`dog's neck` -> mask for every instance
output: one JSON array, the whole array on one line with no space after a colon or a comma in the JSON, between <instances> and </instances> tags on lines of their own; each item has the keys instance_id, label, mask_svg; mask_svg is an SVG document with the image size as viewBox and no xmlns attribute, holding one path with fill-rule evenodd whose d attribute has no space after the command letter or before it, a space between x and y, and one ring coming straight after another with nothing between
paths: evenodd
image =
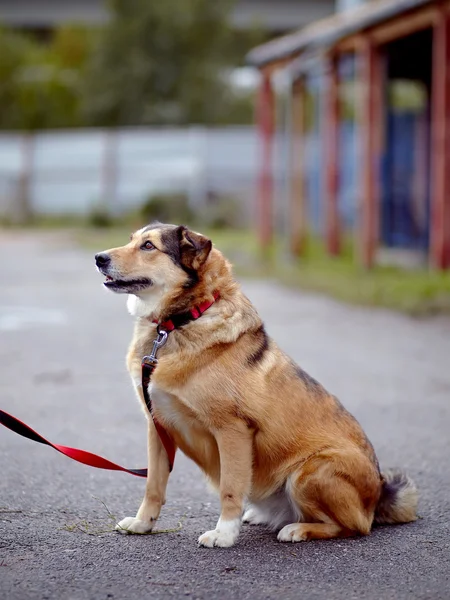
<instances>
[{"instance_id":1,"label":"dog's neck","mask_svg":"<svg viewBox=\"0 0 450 600\"><path fill-rule=\"evenodd\" d=\"M214 269L208 268L205 272L199 273L199 281L193 288L185 289L181 295L179 291L175 293L163 288L153 288L149 294L138 296L131 295L128 297L127 308L131 315L138 318L144 318L153 321L162 322L173 316L190 310L204 302L213 300L215 292L219 291L222 299L231 299L236 292L238 285L231 276L231 268L228 262L220 253L215 257L219 259Z\"/></svg>"},{"instance_id":2,"label":"dog's neck","mask_svg":"<svg viewBox=\"0 0 450 600\"><path fill-rule=\"evenodd\" d=\"M127 301L127 308L130 314L135 317L142 318L151 318L157 311L159 307L160 303L160 299L151 297L140 297L129 294Z\"/></svg>"},{"instance_id":3,"label":"dog's neck","mask_svg":"<svg viewBox=\"0 0 450 600\"><path fill-rule=\"evenodd\" d=\"M169 320L178 316L196 312L199 306L209 302L214 303L217 299L219 294L216 289L212 294L212 298L207 297L201 298L201 300L195 300L183 302L179 302L170 310L160 311L157 306L152 306L151 303L136 296L130 295L127 302L128 309L131 315L140 318L145 318L154 323L156 322L160 323L166 320Z\"/></svg>"},{"instance_id":4,"label":"dog's neck","mask_svg":"<svg viewBox=\"0 0 450 600\"><path fill-rule=\"evenodd\" d=\"M181 296L170 296L170 294L163 294L158 298L156 294L151 296L140 297L132 295L128 296L127 306L128 310L132 316L154 322L160 323L178 315L186 313L190 311L203 303L216 300L217 294L217 290L214 286L210 291L209 286L199 286L199 289L188 290Z\"/></svg>"}]
</instances>

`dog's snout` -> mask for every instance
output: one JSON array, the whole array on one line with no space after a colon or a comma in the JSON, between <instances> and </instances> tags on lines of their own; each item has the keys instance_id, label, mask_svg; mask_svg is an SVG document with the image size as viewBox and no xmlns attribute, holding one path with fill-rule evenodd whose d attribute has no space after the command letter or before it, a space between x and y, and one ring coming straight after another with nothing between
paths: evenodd
<instances>
[{"instance_id":1,"label":"dog's snout","mask_svg":"<svg viewBox=\"0 0 450 600\"><path fill-rule=\"evenodd\" d=\"M95 255L95 261L97 266L100 267L104 267L108 265L111 261L111 257L105 252L102 252Z\"/></svg>"}]
</instances>

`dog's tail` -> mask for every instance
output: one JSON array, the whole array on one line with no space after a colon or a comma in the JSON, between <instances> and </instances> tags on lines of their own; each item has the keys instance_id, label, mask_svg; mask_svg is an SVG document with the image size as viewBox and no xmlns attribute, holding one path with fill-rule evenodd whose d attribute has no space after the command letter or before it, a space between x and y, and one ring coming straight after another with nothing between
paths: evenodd
<instances>
[{"instance_id":1,"label":"dog's tail","mask_svg":"<svg viewBox=\"0 0 450 600\"><path fill-rule=\"evenodd\" d=\"M406 523L414 521L417 519L418 492L415 484L411 478L400 470L395 469L391 469L381 474L383 479L381 496L375 514L375 522L379 524L385 524Z\"/></svg>"}]
</instances>

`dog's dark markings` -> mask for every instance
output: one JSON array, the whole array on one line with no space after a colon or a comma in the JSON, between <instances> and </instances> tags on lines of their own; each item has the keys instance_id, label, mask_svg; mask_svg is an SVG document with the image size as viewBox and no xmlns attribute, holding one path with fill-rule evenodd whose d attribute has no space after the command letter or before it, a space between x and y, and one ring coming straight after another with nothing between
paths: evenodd
<instances>
[{"instance_id":1,"label":"dog's dark markings","mask_svg":"<svg viewBox=\"0 0 450 600\"><path fill-rule=\"evenodd\" d=\"M391 470L387 479L384 475L382 478L382 490L379 503L378 502L376 518L382 517L389 513L395 505L400 490L408 485L408 479L404 473L395 470Z\"/></svg>"},{"instance_id":2,"label":"dog's dark markings","mask_svg":"<svg viewBox=\"0 0 450 600\"><path fill-rule=\"evenodd\" d=\"M256 422L253 419L247 415L243 413L238 405L237 404L234 408L233 412L233 416L244 421L246 424L248 429L252 430L256 432L258 429Z\"/></svg>"},{"instance_id":3,"label":"dog's dark markings","mask_svg":"<svg viewBox=\"0 0 450 600\"><path fill-rule=\"evenodd\" d=\"M269 346L269 342L267 334L263 324L258 329L250 334L258 344L257 348L247 357L247 364L250 366L254 366L260 362L263 358Z\"/></svg>"},{"instance_id":4,"label":"dog's dark markings","mask_svg":"<svg viewBox=\"0 0 450 600\"><path fill-rule=\"evenodd\" d=\"M320 394L325 393L325 391L322 385L305 371L298 365L294 364L295 373L298 378L302 381L307 389L311 392L316 394Z\"/></svg>"},{"instance_id":5,"label":"dog's dark markings","mask_svg":"<svg viewBox=\"0 0 450 600\"><path fill-rule=\"evenodd\" d=\"M182 263L181 258L181 250L180 246L181 236L183 230L182 226L177 228L164 230L161 234L161 242L163 246L162 250L171 258L174 263L184 271L189 276L183 287L187 289L194 287L198 281L198 273L193 269L191 269Z\"/></svg>"},{"instance_id":6,"label":"dog's dark markings","mask_svg":"<svg viewBox=\"0 0 450 600\"><path fill-rule=\"evenodd\" d=\"M167 254L168 254L173 261L179 267L181 263L181 257L180 242L179 235L177 229L168 229L161 232L161 236L162 250Z\"/></svg>"},{"instance_id":7,"label":"dog's dark markings","mask_svg":"<svg viewBox=\"0 0 450 600\"><path fill-rule=\"evenodd\" d=\"M351 415L342 403L336 396L331 397L334 402L334 406L335 420L338 420L347 417L354 419L353 415Z\"/></svg>"},{"instance_id":8,"label":"dog's dark markings","mask_svg":"<svg viewBox=\"0 0 450 600\"><path fill-rule=\"evenodd\" d=\"M251 418L244 415L243 418L249 430L253 430L255 433L260 430L259 429L256 422Z\"/></svg>"}]
</instances>

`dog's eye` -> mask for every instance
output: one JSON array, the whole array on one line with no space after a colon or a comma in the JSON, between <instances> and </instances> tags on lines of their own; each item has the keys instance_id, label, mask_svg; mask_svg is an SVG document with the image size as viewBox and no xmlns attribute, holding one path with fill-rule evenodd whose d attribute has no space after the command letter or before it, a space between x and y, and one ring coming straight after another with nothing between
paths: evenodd
<instances>
[{"instance_id":1,"label":"dog's eye","mask_svg":"<svg viewBox=\"0 0 450 600\"><path fill-rule=\"evenodd\" d=\"M150 241L146 241L141 247L142 250L151 250L155 249L155 246Z\"/></svg>"}]
</instances>

